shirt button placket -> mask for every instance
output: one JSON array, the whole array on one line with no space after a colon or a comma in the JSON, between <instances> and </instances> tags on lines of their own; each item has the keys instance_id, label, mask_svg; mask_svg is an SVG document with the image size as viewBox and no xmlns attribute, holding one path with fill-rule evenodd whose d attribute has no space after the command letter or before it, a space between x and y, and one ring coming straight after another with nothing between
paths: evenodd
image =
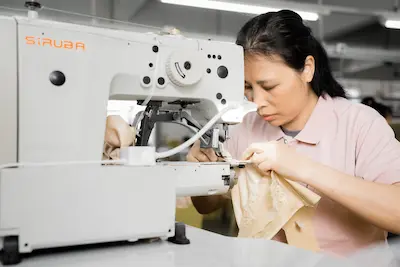
<instances>
[{"instance_id":1,"label":"shirt button placket","mask_svg":"<svg viewBox=\"0 0 400 267\"><path fill-rule=\"evenodd\" d=\"M290 146L291 146L295 145L296 141L295 139L287 136L286 135L283 139L284 144L286 144Z\"/></svg>"}]
</instances>

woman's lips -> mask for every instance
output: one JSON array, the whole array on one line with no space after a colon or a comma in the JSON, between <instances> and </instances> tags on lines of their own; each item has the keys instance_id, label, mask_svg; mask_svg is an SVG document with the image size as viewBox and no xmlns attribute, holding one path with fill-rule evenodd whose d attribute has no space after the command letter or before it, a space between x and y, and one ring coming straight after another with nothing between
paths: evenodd
<instances>
[{"instance_id":1,"label":"woman's lips","mask_svg":"<svg viewBox=\"0 0 400 267\"><path fill-rule=\"evenodd\" d=\"M263 115L263 119L266 121L270 121L274 119L275 117L275 115Z\"/></svg>"}]
</instances>

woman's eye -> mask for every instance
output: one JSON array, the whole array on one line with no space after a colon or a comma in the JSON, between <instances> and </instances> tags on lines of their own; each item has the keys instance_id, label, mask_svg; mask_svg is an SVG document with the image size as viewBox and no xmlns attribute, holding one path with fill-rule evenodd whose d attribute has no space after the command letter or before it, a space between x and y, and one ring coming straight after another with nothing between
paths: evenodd
<instances>
[{"instance_id":1,"label":"woman's eye","mask_svg":"<svg viewBox=\"0 0 400 267\"><path fill-rule=\"evenodd\" d=\"M272 86L274 87L264 87L262 88L266 91L269 91L275 88L277 86Z\"/></svg>"}]
</instances>

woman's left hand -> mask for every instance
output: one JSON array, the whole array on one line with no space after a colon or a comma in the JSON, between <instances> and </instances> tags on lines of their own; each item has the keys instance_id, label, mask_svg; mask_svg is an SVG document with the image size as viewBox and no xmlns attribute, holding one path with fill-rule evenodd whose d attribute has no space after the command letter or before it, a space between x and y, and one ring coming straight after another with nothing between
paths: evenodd
<instances>
[{"instance_id":1,"label":"woman's left hand","mask_svg":"<svg viewBox=\"0 0 400 267\"><path fill-rule=\"evenodd\" d=\"M249 160L255 165L264 173L268 174L273 171L288 179L300 182L305 182L307 176L307 172L313 163L310 159L296 152L294 148L278 142L270 142L266 143L256 143L251 145L244 153L244 159Z\"/></svg>"}]
</instances>

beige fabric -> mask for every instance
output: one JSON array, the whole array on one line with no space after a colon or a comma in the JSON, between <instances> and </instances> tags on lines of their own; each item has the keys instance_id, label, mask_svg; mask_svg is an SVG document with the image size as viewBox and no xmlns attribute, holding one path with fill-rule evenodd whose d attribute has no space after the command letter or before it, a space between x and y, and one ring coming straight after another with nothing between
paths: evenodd
<instances>
[{"instance_id":1,"label":"beige fabric","mask_svg":"<svg viewBox=\"0 0 400 267\"><path fill-rule=\"evenodd\" d=\"M111 115L107 117L106 124L105 138L104 142L103 153L103 160L119 160L119 154L120 148L125 147L131 146L135 144L135 137L136 133L134 129L119 116L117 115Z\"/></svg>"},{"instance_id":2,"label":"beige fabric","mask_svg":"<svg viewBox=\"0 0 400 267\"><path fill-rule=\"evenodd\" d=\"M316 205L320 199L318 195L297 183L280 177L277 173L273 172L269 175L262 174L255 166L249 164L245 168L237 170L238 179L237 183L231 191L231 196L236 219L239 230L238 237L264 238L272 239L282 228L285 232L288 244L315 251L319 250L313 231L312 222L312 218L314 211Z\"/></svg>"}]
</instances>

